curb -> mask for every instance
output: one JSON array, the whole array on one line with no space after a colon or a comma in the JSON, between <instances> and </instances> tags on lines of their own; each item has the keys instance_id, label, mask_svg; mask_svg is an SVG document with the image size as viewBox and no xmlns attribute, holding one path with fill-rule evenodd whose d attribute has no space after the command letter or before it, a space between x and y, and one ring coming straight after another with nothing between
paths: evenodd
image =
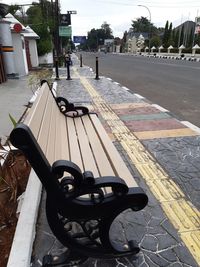
<instances>
[{"instance_id":1,"label":"curb","mask_svg":"<svg viewBox=\"0 0 200 267\"><path fill-rule=\"evenodd\" d=\"M194 57L181 57L180 55L172 56L166 55L162 55L155 53L155 56L154 53L152 52L153 54L147 55L149 54L140 54L142 55L137 54L123 53L112 53L115 54L119 55L124 56L122 55L135 56L145 57L158 58L169 59L182 60L196 62L200 62L200 58Z\"/></svg>"},{"instance_id":2,"label":"curb","mask_svg":"<svg viewBox=\"0 0 200 267\"><path fill-rule=\"evenodd\" d=\"M14 237L10 253L7 265L7 267L30 267L31 261L32 252L33 244L36 232L36 226L38 211L40 203L41 196L42 186L37 176L33 170L31 170L23 202Z\"/></svg>"},{"instance_id":3,"label":"curb","mask_svg":"<svg viewBox=\"0 0 200 267\"><path fill-rule=\"evenodd\" d=\"M158 58L169 59L182 60L196 62L200 62L200 58L190 57L173 56L163 55L147 55L141 54L143 55L134 55L137 56L142 56L149 57Z\"/></svg>"}]
</instances>

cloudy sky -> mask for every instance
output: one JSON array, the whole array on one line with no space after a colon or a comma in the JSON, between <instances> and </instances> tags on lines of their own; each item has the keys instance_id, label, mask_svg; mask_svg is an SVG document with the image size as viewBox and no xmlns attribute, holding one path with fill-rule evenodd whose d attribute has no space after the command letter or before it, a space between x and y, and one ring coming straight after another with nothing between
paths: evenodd
<instances>
[{"instance_id":1,"label":"cloudy sky","mask_svg":"<svg viewBox=\"0 0 200 267\"><path fill-rule=\"evenodd\" d=\"M149 13L148 8L150 11L152 23L157 26L164 27L167 19L174 24L172 26L176 26L188 19L194 21L195 17L200 14L200 0L170 0L166 1L160 0L120 0L60 0L61 8L61 13L65 13L69 10L76 10L77 14L72 16L72 29L73 35L87 35L87 32L93 28L99 28L105 20L108 24L109 23L115 37L117 36L122 37L124 31L129 29L131 26L131 21L142 16L149 18ZM31 3L31 0L0 0L0 3L12 4L15 3ZM137 6L139 5L143 5L147 7Z\"/></svg>"}]
</instances>

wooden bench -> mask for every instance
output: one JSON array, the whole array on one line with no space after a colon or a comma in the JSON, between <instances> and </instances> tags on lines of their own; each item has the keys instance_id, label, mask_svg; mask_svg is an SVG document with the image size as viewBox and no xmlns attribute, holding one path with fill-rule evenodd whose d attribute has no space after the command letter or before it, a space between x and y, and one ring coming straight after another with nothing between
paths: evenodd
<instances>
[{"instance_id":1,"label":"wooden bench","mask_svg":"<svg viewBox=\"0 0 200 267\"><path fill-rule=\"evenodd\" d=\"M65 99L61 97L56 98L46 82L43 82L39 93L36 100L30 109L23 123L18 124L12 132L10 136L11 143L16 147L23 151L44 187L47 193L46 204L46 213L48 222L51 229L54 234L61 243L70 250L58 259L50 256L44 258L43 266L47 266L74 259L78 260L89 257L100 258L111 258L125 256L131 254L135 254L139 252L139 248L131 241L121 249L115 247L109 234L110 227L115 218L123 211L130 208L134 211L138 211L144 208L148 202L148 198L144 192L137 184L109 138L96 114L90 113L86 107L76 107Z\"/></svg>"}]
</instances>

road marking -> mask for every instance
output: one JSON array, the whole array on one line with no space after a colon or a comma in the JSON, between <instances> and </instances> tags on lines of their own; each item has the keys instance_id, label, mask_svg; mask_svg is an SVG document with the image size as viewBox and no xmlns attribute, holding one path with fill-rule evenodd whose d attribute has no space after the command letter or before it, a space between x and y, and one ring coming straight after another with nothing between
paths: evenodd
<instances>
[{"instance_id":1,"label":"road marking","mask_svg":"<svg viewBox=\"0 0 200 267\"><path fill-rule=\"evenodd\" d=\"M121 87L127 91L131 90L130 89L124 86Z\"/></svg>"},{"instance_id":2,"label":"road marking","mask_svg":"<svg viewBox=\"0 0 200 267\"><path fill-rule=\"evenodd\" d=\"M138 94L134 94L135 96L141 99L144 99L144 97Z\"/></svg>"},{"instance_id":3,"label":"road marking","mask_svg":"<svg viewBox=\"0 0 200 267\"><path fill-rule=\"evenodd\" d=\"M151 191L160 203L162 208L166 215L177 230L181 238L191 253L198 264L200 264L200 213L190 201L189 202L182 191L157 162L134 135L124 124L104 100L93 87L85 77L79 76L82 83L93 99L95 105L112 130L112 133L121 144L127 153L129 157L148 185Z\"/></svg>"},{"instance_id":4,"label":"road marking","mask_svg":"<svg viewBox=\"0 0 200 267\"><path fill-rule=\"evenodd\" d=\"M181 123L193 130L200 134L200 128L191 123L187 121L181 121Z\"/></svg>"},{"instance_id":5,"label":"road marking","mask_svg":"<svg viewBox=\"0 0 200 267\"><path fill-rule=\"evenodd\" d=\"M168 112L170 111L156 104L152 104L152 106L163 112Z\"/></svg>"}]
</instances>

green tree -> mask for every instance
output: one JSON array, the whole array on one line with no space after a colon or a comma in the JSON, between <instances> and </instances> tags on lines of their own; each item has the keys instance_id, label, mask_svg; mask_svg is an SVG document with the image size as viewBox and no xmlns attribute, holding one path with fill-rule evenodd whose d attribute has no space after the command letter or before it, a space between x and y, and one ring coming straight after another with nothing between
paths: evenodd
<instances>
[{"instance_id":1,"label":"green tree","mask_svg":"<svg viewBox=\"0 0 200 267\"><path fill-rule=\"evenodd\" d=\"M132 24L131 25L133 29L134 32L149 32L151 28L151 31L152 33L153 25L146 17L141 17L139 18L135 19L137 20L132 20Z\"/></svg>"},{"instance_id":2,"label":"green tree","mask_svg":"<svg viewBox=\"0 0 200 267\"><path fill-rule=\"evenodd\" d=\"M179 31L174 29L173 32L172 37L173 35L173 39L174 47L178 48L179 35Z\"/></svg>"},{"instance_id":3,"label":"green tree","mask_svg":"<svg viewBox=\"0 0 200 267\"><path fill-rule=\"evenodd\" d=\"M162 42L164 47L166 48L170 46L170 45L174 45L173 35L172 24L171 22L169 25L169 21L166 21L165 27L164 31L163 38Z\"/></svg>"},{"instance_id":4,"label":"green tree","mask_svg":"<svg viewBox=\"0 0 200 267\"><path fill-rule=\"evenodd\" d=\"M183 24L180 30L181 31L180 34L180 39L179 46L183 44L184 38L184 33L185 31L184 26Z\"/></svg>"},{"instance_id":5,"label":"green tree","mask_svg":"<svg viewBox=\"0 0 200 267\"><path fill-rule=\"evenodd\" d=\"M157 48L161 45L161 40L159 36L153 36L150 40L150 45L151 47L154 46Z\"/></svg>"},{"instance_id":6,"label":"green tree","mask_svg":"<svg viewBox=\"0 0 200 267\"><path fill-rule=\"evenodd\" d=\"M171 44L173 46L174 45L173 36L172 23L170 23L168 33L168 39L167 46L169 47Z\"/></svg>"},{"instance_id":7,"label":"green tree","mask_svg":"<svg viewBox=\"0 0 200 267\"><path fill-rule=\"evenodd\" d=\"M126 48L126 44L128 32L126 30L123 35L122 42L120 49L120 52L125 52Z\"/></svg>"},{"instance_id":8,"label":"green tree","mask_svg":"<svg viewBox=\"0 0 200 267\"><path fill-rule=\"evenodd\" d=\"M30 25L33 30L38 34L40 38L37 42L38 49L38 53L39 55L43 55L46 53L50 52L52 49L52 35L54 31L54 21L51 13L52 11L52 7L50 2L43 0L39 5L35 5L30 7L26 12L27 16L27 24Z\"/></svg>"},{"instance_id":9,"label":"green tree","mask_svg":"<svg viewBox=\"0 0 200 267\"><path fill-rule=\"evenodd\" d=\"M1 4L0 2L0 18L3 18L8 12L9 6L5 4Z\"/></svg>"},{"instance_id":10,"label":"green tree","mask_svg":"<svg viewBox=\"0 0 200 267\"><path fill-rule=\"evenodd\" d=\"M89 49L93 50L97 50L99 46L104 44L104 40L107 39L112 39L114 38L112 34L112 30L107 22L104 22L99 29L94 29L94 28L89 31L88 34L87 42L86 43L85 48L87 47Z\"/></svg>"},{"instance_id":11,"label":"green tree","mask_svg":"<svg viewBox=\"0 0 200 267\"><path fill-rule=\"evenodd\" d=\"M109 24L106 22L105 22L101 25L101 29L103 30L105 40L106 39L110 39L114 38L112 34L112 29L110 28L110 24Z\"/></svg>"},{"instance_id":12,"label":"green tree","mask_svg":"<svg viewBox=\"0 0 200 267\"><path fill-rule=\"evenodd\" d=\"M162 39L163 45L166 49L168 45L168 40L169 34L168 36L169 30L169 23L167 19L165 26L163 37L163 41Z\"/></svg>"},{"instance_id":13,"label":"green tree","mask_svg":"<svg viewBox=\"0 0 200 267\"><path fill-rule=\"evenodd\" d=\"M187 47L192 48L193 41L194 33L194 29L191 29L189 36L188 41Z\"/></svg>"},{"instance_id":14,"label":"green tree","mask_svg":"<svg viewBox=\"0 0 200 267\"><path fill-rule=\"evenodd\" d=\"M16 16L15 13L19 10L21 9L19 5L17 4L13 5L10 5L8 11L8 13L10 13L15 16Z\"/></svg>"}]
</instances>

